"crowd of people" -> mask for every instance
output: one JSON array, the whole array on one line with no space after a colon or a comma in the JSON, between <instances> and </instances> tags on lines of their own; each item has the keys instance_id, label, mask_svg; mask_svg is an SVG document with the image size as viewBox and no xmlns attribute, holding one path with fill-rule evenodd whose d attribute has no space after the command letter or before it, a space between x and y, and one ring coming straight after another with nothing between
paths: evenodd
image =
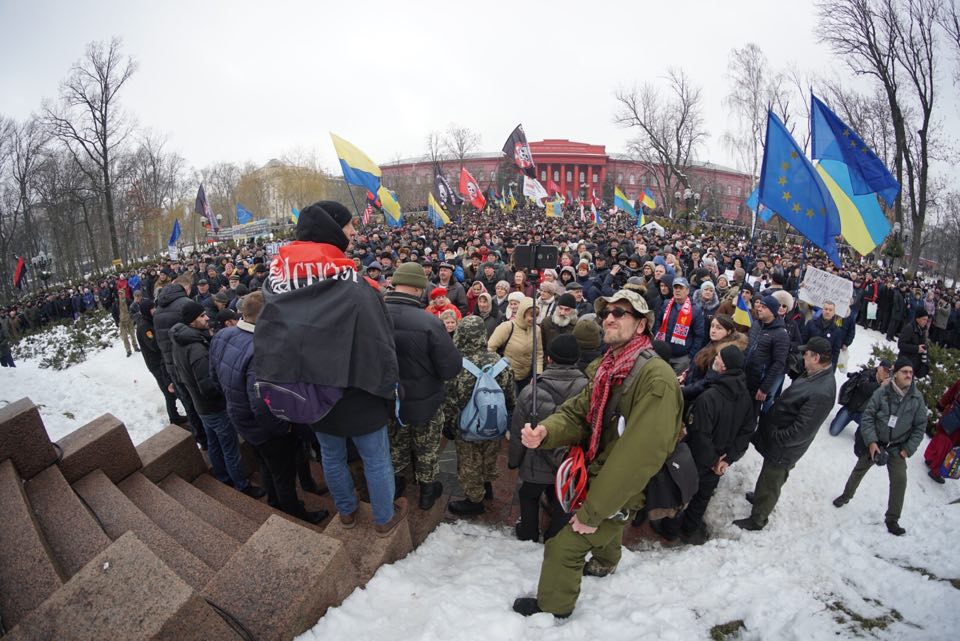
<instances>
[{"instance_id":1,"label":"crowd of people","mask_svg":"<svg viewBox=\"0 0 960 641\"><path fill-rule=\"evenodd\" d=\"M960 348L960 294L955 287L848 257L842 269L796 245L740 232L644 232L615 215L601 225L541 216L532 210L486 215L442 226L364 227L340 203L324 200L301 210L294 239L271 253L256 243L204 253L29 299L7 309L0 327L5 338L61 318L73 318L98 307L112 310L128 355L140 351L164 396L170 421L191 430L219 480L309 522L322 522L328 513L306 511L294 487L320 492L307 461L316 454L343 527L355 527L359 497L348 463L360 460L377 536L389 536L410 508L402 494L416 482L419 509L430 510L442 494L438 461L444 437L455 442L462 497L447 504L451 513L468 518L486 511L503 439L509 439L508 465L519 470L517 539L546 543L538 595L516 599L515 611L569 616L576 604L582 575L608 575L618 567L623 529L646 521L665 540L701 544L711 538L703 517L722 476L753 445L764 461L753 491L748 493L749 515L732 522L748 532L766 528L783 487L833 408L841 405L828 431L835 436L856 422L855 465L834 506L848 504L869 467L886 465L890 483L885 529L898 537L906 487L906 460L921 446L929 411L914 383L931 369L929 342ZM834 373L854 339L858 325L883 332L898 344L897 360L852 373L837 394ZM932 480L942 484L941 466L951 447L960 444L960 380L940 399L937 432L923 454ZM797 300L804 268L812 265L853 281L853 298L812 306ZM262 489L251 484L240 461L238 436L251 444L261 465ZM523 264L526 245L557 248L555 264ZM688 469L689 487L661 478L666 461ZM664 488L675 509L661 511ZM541 532L540 510L547 508L549 525Z\"/></svg>"}]
</instances>

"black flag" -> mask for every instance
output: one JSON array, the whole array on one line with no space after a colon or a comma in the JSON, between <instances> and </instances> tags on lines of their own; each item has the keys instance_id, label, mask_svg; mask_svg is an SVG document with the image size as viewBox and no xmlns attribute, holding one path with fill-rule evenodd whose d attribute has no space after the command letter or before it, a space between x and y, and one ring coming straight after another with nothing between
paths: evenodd
<instances>
[{"instance_id":1,"label":"black flag","mask_svg":"<svg viewBox=\"0 0 960 641\"><path fill-rule=\"evenodd\" d=\"M434 195L438 202L443 206L450 208L454 208L462 204L463 200L450 186L438 164L435 167L435 190Z\"/></svg>"},{"instance_id":2,"label":"black flag","mask_svg":"<svg viewBox=\"0 0 960 641\"><path fill-rule=\"evenodd\" d=\"M532 178L536 178L536 166L528 143L522 125L518 125L509 136L503 148L503 152L507 157L512 159L521 172Z\"/></svg>"}]
</instances>

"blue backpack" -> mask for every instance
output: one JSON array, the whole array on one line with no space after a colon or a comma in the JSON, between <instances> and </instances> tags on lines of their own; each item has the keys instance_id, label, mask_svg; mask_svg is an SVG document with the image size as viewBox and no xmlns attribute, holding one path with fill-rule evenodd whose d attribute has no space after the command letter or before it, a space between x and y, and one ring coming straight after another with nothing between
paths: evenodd
<instances>
[{"instance_id":1,"label":"blue backpack","mask_svg":"<svg viewBox=\"0 0 960 641\"><path fill-rule=\"evenodd\" d=\"M260 380L253 384L257 395L267 406L273 415L285 421L309 425L321 421L343 396L343 388L307 383L279 383Z\"/></svg>"},{"instance_id":2,"label":"blue backpack","mask_svg":"<svg viewBox=\"0 0 960 641\"><path fill-rule=\"evenodd\" d=\"M508 415L504 393L495 379L508 365L507 359L502 358L496 363L479 368L464 357L462 366L477 379L468 403L460 413L460 432L464 440L475 442L497 439L505 434L508 428Z\"/></svg>"}]
</instances>

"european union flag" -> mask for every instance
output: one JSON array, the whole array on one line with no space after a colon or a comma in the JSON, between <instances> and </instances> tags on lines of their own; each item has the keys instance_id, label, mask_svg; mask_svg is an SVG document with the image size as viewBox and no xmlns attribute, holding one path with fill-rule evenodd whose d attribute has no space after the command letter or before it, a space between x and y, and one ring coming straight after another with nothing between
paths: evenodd
<instances>
[{"instance_id":1,"label":"european union flag","mask_svg":"<svg viewBox=\"0 0 960 641\"><path fill-rule=\"evenodd\" d=\"M253 214L239 203L236 203L236 216L238 224L243 225L251 222L253 218Z\"/></svg>"},{"instance_id":2,"label":"european union flag","mask_svg":"<svg viewBox=\"0 0 960 641\"><path fill-rule=\"evenodd\" d=\"M812 164L775 114L769 110L768 116L764 154L759 185L759 203L774 211L821 250L839 267L841 263L835 240L841 229L839 213L832 197Z\"/></svg>"},{"instance_id":3,"label":"european union flag","mask_svg":"<svg viewBox=\"0 0 960 641\"><path fill-rule=\"evenodd\" d=\"M179 219L177 219L172 229L171 235L169 240L168 245L171 246L175 245L177 241L181 234L181 229L179 223Z\"/></svg>"},{"instance_id":4,"label":"european union flag","mask_svg":"<svg viewBox=\"0 0 960 641\"><path fill-rule=\"evenodd\" d=\"M849 172L853 193L857 195L876 193L885 200L888 206L892 206L900 189L900 185L887 169L884 164L861 138L821 101L811 93L811 123L812 157L815 159L840 161L846 164Z\"/></svg>"},{"instance_id":5,"label":"european union flag","mask_svg":"<svg viewBox=\"0 0 960 641\"><path fill-rule=\"evenodd\" d=\"M766 223L770 221L774 212L767 208L760 205L759 200L759 187L756 187L751 193L745 202L746 206L758 216Z\"/></svg>"}]
</instances>

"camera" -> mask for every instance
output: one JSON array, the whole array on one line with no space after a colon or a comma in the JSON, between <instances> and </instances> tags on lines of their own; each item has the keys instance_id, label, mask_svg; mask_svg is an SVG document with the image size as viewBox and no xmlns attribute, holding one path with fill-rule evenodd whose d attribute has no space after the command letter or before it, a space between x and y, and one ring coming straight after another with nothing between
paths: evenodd
<instances>
[{"instance_id":1,"label":"camera","mask_svg":"<svg viewBox=\"0 0 960 641\"><path fill-rule=\"evenodd\" d=\"M514 267L539 270L550 269L555 268L559 262L559 250L557 246L536 244L532 245L517 245L514 250L512 260Z\"/></svg>"},{"instance_id":2,"label":"camera","mask_svg":"<svg viewBox=\"0 0 960 641\"><path fill-rule=\"evenodd\" d=\"M889 451L885 449L881 449L875 453L873 459L874 464L879 467L887 465L890 455Z\"/></svg>"}]
</instances>

